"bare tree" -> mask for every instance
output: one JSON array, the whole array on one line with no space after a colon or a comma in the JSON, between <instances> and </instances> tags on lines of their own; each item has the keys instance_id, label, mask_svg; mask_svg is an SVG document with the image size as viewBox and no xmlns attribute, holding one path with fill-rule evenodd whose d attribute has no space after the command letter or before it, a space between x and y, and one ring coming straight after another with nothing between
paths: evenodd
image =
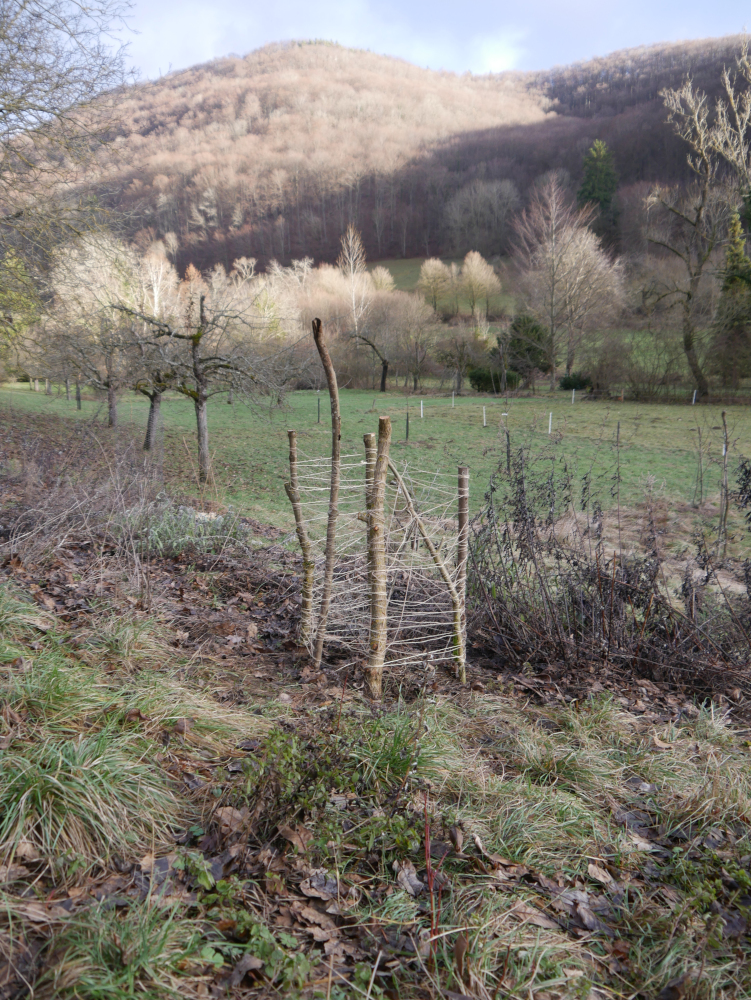
<instances>
[{"instance_id":1,"label":"bare tree","mask_svg":"<svg viewBox=\"0 0 751 1000\"><path fill-rule=\"evenodd\" d=\"M555 388L558 359L565 348L568 358L573 358L572 350L574 323L580 328L589 312L598 307L607 288L607 281L602 281L597 295L587 296L585 287L586 275L595 273L608 274L607 260L596 238L585 236L595 213L591 205L577 210L556 176L549 176L533 193L531 205L521 214L516 224L517 240L515 254L526 290L528 311L547 328L546 354L551 389Z\"/></svg>"},{"instance_id":2,"label":"bare tree","mask_svg":"<svg viewBox=\"0 0 751 1000\"><path fill-rule=\"evenodd\" d=\"M682 277L669 285L655 290L656 299L677 304L681 314L681 329L684 353L700 396L707 397L709 385L697 348L697 323L700 317L700 286L716 249L720 245L727 227L728 209L726 195L718 184L718 159L710 121L709 103L706 95L696 90L688 79L680 89L664 91L663 97L674 132L689 146L687 160L694 177L693 182L682 188L654 188L648 200L652 223L649 241L681 261Z\"/></svg>"},{"instance_id":3,"label":"bare tree","mask_svg":"<svg viewBox=\"0 0 751 1000\"><path fill-rule=\"evenodd\" d=\"M2 261L11 247L23 256L31 270L48 261L49 254L62 238L80 232L85 219L92 220L88 205L72 196L70 183L77 171L92 160L101 144L111 140L117 107L116 90L126 77L123 48L116 43L115 35L130 7L128 0L93 0L85 3L67 0L51 5L38 0L0 0L0 200L2 204L2 224L0 231L0 284L5 276Z\"/></svg>"},{"instance_id":4,"label":"bare tree","mask_svg":"<svg viewBox=\"0 0 751 1000\"><path fill-rule=\"evenodd\" d=\"M519 206L519 195L515 184L509 180L492 181L474 180L459 190L446 205L445 221L453 245L458 251L475 250L488 254L499 254L503 249L508 236L510 219Z\"/></svg>"},{"instance_id":5,"label":"bare tree","mask_svg":"<svg viewBox=\"0 0 751 1000\"><path fill-rule=\"evenodd\" d=\"M418 284L418 288L430 301L434 310L437 311L438 300L449 292L451 284L451 272L448 266L438 258L430 258L422 262Z\"/></svg>"},{"instance_id":6,"label":"bare tree","mask_svg":"<svg viewBox=\"0 0 751 1000\"><path fill-rule=\"evenodd\" d=\"M150 362L158 371L169 371L171 388L191 399L195 408L197 432L199 481L206 483L212 480L209 441L207 404L211 396L231 390L248 394L263 383L269 388L269 376L260 377L250 336L264 324L255 308L256 294L243 274L235 270L229 276L219 266L205 279L191 266L177 291L176 300L168 318L164 319L124 304L116 306L119 311L146 324L149 330L148 338L144 337L145 346L152 350L149 356Z\"/></svg>"},{"instance_id":7,"label":"bare tree","mask_svg":"<svg viewBox=\"0 0 751 1000\"><path fill-rule=\"evenodd\" d=\"M470 251L464 258L461 273L461 284L462 290L469 302L471 312L473 316L479 312L480 304L484 299L486 315L488 311L490 297L499 294L501 290L501 283L492 266L476 251Z\"/></svg>"},{"instance_id":8,"label":"bare tree","mask_svg":"<svg viewBox=\"0 0 751 1000\"><path fill-rule=\"evenodd\" d=\"M710 131L710 142L713 148L733 170L738 181L744 203L747 225L751 220L751 63L748 38L744 37L734 70L724 69L721 79L725 95L717 100L714 124Z\"/></svg>"}]
</instances>

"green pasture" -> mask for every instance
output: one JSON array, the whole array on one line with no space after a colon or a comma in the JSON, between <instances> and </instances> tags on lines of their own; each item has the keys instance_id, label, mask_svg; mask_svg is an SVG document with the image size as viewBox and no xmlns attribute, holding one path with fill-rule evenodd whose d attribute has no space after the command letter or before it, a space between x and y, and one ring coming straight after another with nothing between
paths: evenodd
<instances>
[{"instance_id":1,"label":"green pasture","mask_svg":"<svg viewBox=\"0 0 751 1000\"><path fill-rule=\"evenodd\" d=\"M471 507L480 507L492 472L506 463L508 429L512 451L524 446L539 461L554 462L559 472L565 466L572 473L577 493L584 476L591 476L592 490L605 508L614 505L618 491L614 477L620 465L620 500L626 507L641 500L647 488L678 503L691 503L695 496L700 431L702 439L705 500L718 496L723 443L721 407L571 400L571 394L561 392L508 400L472 395L457 398L453 409L451 396L423 396L423 414L420 418L420 397L351 390L341 391L343 454L362 454L362 434L377 430L379 413L391 415L393 426L392 457L416 469L453 473L460 464L468 465L471 473ZM224 396L217 396L209 406L210 441L216 477L217 499L234 504L242 513L282 526L291 522L283 486L287 473L287 427L297 430L301 456L326 456L330 450L329 400L326 392L320 394L321 424L317 423L318 396L315 391L290 392L283 407L228 405ZM172 394L163 400L161 457L168 479L180 482L186 490L194 490L195 426L192 403ZM107 435L105 400L86 393L81 411L62 394L32 393L27 385L14 384L0 388L0 420L34 411L94 422L100 434ZM751 406L727 407L731 478L740 456L751 456ZM133 393L121 399L120 424L133 426L138 441L146 424L147 402ZM410 416L409 440L405 439L407 410ZM483 406L488 426L483 427Z\"/></svg>"}]
</instances>

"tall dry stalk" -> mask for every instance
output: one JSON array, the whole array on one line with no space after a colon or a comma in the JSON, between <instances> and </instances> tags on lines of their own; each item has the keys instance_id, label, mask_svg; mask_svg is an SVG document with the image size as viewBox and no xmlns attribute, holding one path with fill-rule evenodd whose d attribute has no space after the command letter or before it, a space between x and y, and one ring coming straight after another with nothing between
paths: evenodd
<instances>
[{"instance_id":1,"label":"tall dry stalk","mask_svg":"<svg viewBox=\"0 0 751 1000\"><path fill-rule=\"evenodd\" d=\"M323 589L313 658L316 668L320 667L323 651L328 615L331 599L335 558L336 530L341 470L341 422L336 374L323 334L321 319L315 318L312 322L313 336L324 370L330 394L332 429L332 449L329 506L327 527Z\"/></svg>"},{"instance_id":2,"label":"tall dry stalk","mask_svg":"<svg viewBox=\"0 0 751 1000\"><path fill-rule=\"evenodd\" d=\"M720 559L724 559L726 554L727 546L729 503L728 462L729 440L726 416L726 411L722 411L723 441L722 470L720 511L717 540L717 554Z\"/></svg>"},{"instance_id":3,"label":"tall dry stalk","mask_svg":"<svg viewBox=\"0 0 751 1000\"><path fill-rule=\"evenodd\" d=\"M389 452L391 436L391 422L389 416L381 416L379 420L377 451L367 503L368 511L368 573L370 588L369 656L366 671L366 681L371 698L380 700L382 693L382 679L387 643L387 610L388 602L384 507L386 479L389 463ZM366 464L366 484L369 478Z\"/></svg>"},{"instance_id":4,"label":"tall dry stalk","mask_svg":"<svg viewBox=\"0 0 751 1000\"><path fill-rule=\"evenodd\" d=\"M307 531L300 498L299 487L296 432L288 429L289 450L290 481L283 485L292 506L303 561L300 627L299 637L302 644L308 644L312 636L312 608L315 562L312 548Z\"/></svg>"}]
</instances>

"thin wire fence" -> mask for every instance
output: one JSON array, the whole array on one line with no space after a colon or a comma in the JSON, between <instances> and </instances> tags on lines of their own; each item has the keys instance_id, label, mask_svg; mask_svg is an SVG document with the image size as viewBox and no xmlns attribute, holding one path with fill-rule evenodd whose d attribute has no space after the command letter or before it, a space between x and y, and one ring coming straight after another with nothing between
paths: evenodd
<instances>
[{"instance_id":1,"label":"thin wire fence","mask_svg":"<svg viewBox=\"0 0 751 1000\"><path fill-rule=\"evenodd\" d=\"M399 473L412 501L410 505L393 473L387 477L384 507L388 599L386 660L393 666L427 660L434 662L454 658L451 596L416 520L415 512L458 590L459 585L458 548L457 485L455 476L406 465ZM371 612L371 583L369 578L366 500L366 461L356 454L342 455L332 601L327 619L325 640L329 648L359 660L367 658ZM331 458L300 458L297 463L300 502L315 560L311 636L316 636L322 592L331 469Z\"/></svg>"}]
</instances>

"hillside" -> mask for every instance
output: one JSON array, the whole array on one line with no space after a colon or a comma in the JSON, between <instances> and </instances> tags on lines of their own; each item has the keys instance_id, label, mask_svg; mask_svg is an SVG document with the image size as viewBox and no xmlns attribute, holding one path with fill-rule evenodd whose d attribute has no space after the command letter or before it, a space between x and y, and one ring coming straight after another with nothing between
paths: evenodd
<instances>
[{"instance_id":1,"label":"hillside","mask_svg":"<svg viewBox=\"0 0 751 1000\"><path fill-rule=\"evenodd\" d=\"M521 197L534 178L549 169L566 168L575 184L583 153L594 138L604 138L613 149L627 203L629 186L647 181L680 179L686 172L684 151L665 126L660 89L679 84L688 72L711 91L739 45L737 37L618 52L607 58L535 74L510 73L477 77L421 69L400 60L320 42L268 46L242 58L225 58L131 88L122 98L123 131L104 156L92 181L108 205L126 217L131 231L145 240L171 232L177 235L181 265L191 260L202 266L244 255L264 261L310 255L318 259L334 259L340 233L350 220L362 230L370 257L411 256L468 249L447 225L447 207L453 196L474 182L513 181ZM486 251L502 250L503 233L499 231Z\"/></svg>"}]
</instances>

